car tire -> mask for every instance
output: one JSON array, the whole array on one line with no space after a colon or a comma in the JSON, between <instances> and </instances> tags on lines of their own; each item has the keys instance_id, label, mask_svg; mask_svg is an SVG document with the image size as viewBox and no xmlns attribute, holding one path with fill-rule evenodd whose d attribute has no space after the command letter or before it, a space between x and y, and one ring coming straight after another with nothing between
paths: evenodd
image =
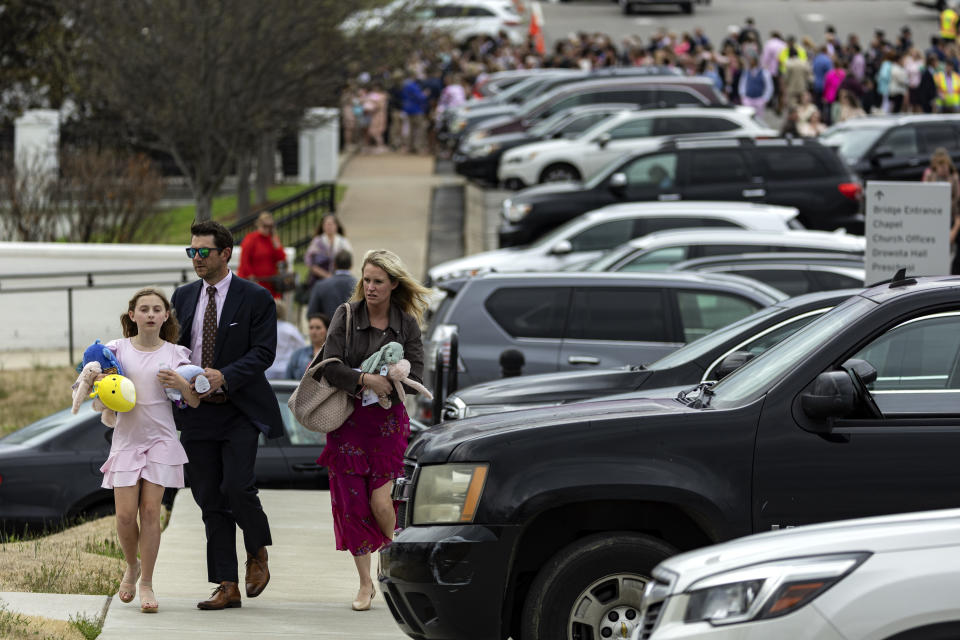
<instances>
[{"instance_id":1,"label":"car tire","mask_svg":"<svg viewBox=\"0 0 960 640\"><path fill-rule=\"evenodd\" d=\"M539 179L539 183L578 180L580 180L581 176L577 168L567 163L554 163L546 167L541 173Z\"/></svg>"},{"instance_id":2,"label":"car tire","mask_svg":"<svg viewBox=\"0 0 960 640\"><path fill-rule=\"evenodd\" d=\"M646 535L623 532L607 532L582 538L560 550L541 568L531 585L523 607L521 634L522 640L572 640L578 638L633 637L630 633L640 622L639 610L642 593L654 567L664 559L676 553L676 549L662 541ZM575 607L590 598L602 606L586 608L588 613L577 614ZM603 628L608 626L615 635L604 635ZM628 633L624 637L622 625L626 625Z\"/></svg>"}]
</instances>

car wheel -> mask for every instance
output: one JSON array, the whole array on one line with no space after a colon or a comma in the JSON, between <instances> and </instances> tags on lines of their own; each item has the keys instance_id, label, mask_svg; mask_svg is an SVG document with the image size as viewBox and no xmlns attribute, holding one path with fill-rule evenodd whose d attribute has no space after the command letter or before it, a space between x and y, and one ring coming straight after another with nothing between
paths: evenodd
<instances>
[{"instance_id":1,"label":"car wheel","mask_svg":"<svg viewBox=\"0 0 960 640\"><path fill-rule=\"evenodd\" d=\"M509 190L519 190L523 188L523 183L519 179L515 178L509 178L503 183L505 188Z\"/></svg>"},{"instance_id":2,"label":"car wheel","mask_svg":"<svg viewBox=\"0 0 960 640\"><path fill-rule=\"evenodd\" d=\"M581 176L578 170L570 164L562 163L556 163L546 167L541 174L539 180L541 183L579 180Z\"/></svg>"},{"instance_id":3,"label":"car wheel","mask_svg":"<svg viewBox=\"0 0 960 640\"><path fill-rule=\"evenodd\" d=\"M624 532L591 535L569 545L552 557L536 576L527 595L522 614L522 640L581 640L617 637L628 638L639 624L641 599L652 570L658 563L677 552L669 545L652 537Z\"/></svg>"}]
</instances>

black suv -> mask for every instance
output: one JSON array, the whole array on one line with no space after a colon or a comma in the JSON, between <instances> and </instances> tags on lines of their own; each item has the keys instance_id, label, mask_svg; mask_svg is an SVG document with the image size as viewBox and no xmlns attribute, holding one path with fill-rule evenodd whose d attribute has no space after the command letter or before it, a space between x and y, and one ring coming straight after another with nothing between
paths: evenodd
<instances>
[{"instance_id":1,"label":"black suv","mask_svg":"<svg viewBox=\"0 0 960 640\"><path fill-rule=\"evenodd\" d=\"M587 181L542 184L521 191L504 201L499 235L500 247L525 244L582 213L613 203L658 200L722 200L758 202L796 207L799 211L799 221L808 229L831 230L841 227L852 233L863 234L862 188L857 178L832 149L814 140L794 139L714 138L665 142L616 161Z\"/></svg>"},{"instance_id":2,"label":"black suv","mask_svg":"<svg viewBox=\"0 0 960 640\"><path fill-rule=\"evenodd\" d=\"M453 422L429 429L406 451L406 475L397 485L402 531L380 555L382 592L396 621L409 636L421 639L472 639L559 640L612 637L610 623L616 621L617 637L634 637L641 596L654 565L672 554L761 531L848 518L960 506L960 277L904 279L901 272L893 282L862 291L713 385L701 386L672 398L600 401L513 412Z\"/></svg>"},{"instance_id":3,"label":"black suv","mask_svg":"<svg viewBox=\"0 0 960 640\"><path fill-rule=\"evenodd\" d=\"M791 298L770 306L708 334L648 364L637 364L613 368L598 368L505 378L469 386L457 391L445 399L442 420L455 420L501 412L569 403L610 395L635 392L654 397L664 388L720 380L736 368L779 342L860 290L842 290L816 293Z\"/></svg>"},{"instance_id":4,"label":"black suv","mask_svg":"<svg viewBox=\"0 0 960 640\"><path fill-rule=\"evenodd\" d=\"M960 114L937 114L935 115L879 116L852 119L832 127L819 138L823 144L836 147L840 155L862 179L915 181L920 180L934 150L940 147L946 148L955 163L960 162Z\"/></svg>"}]
</instances>

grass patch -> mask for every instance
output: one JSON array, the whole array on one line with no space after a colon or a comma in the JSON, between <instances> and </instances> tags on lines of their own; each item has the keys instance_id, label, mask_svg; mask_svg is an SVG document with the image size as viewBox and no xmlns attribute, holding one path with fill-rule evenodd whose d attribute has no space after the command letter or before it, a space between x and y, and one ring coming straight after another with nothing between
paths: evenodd
<instances>
[{"instance_id":1,"label":"grass patch","mask_svg":"<svg viewBox=\"0 0 960 640\"><path fill-rule=\"evenodd\" d=\"M117 591L125 565L122 559L99 552L112 547L101 542L115 540L116 519L113 515L95 520L43 537L30 540L14 539L0 544L0 591L38 592L111 596Z\"/></svg>"},{"instance_id":2,"label":"grass patch","mask_svg":"<svg viewBox=\"0 0 960 640\"><path fill-rule=\"evenodd\" d=\"M92 539L87 541L84 546L85 552L123 560L124 556L117 539L116 534L111 538L106 538L95 540Z\"/></svg>"},{"instance_id":3,"label":"grass patch","mask_svg":"<svg viewBox=\"0 0 960 640\"><path fill-rule=\"evenodd\" d=\"M71 618L70 622L23 615L7 610L5 605L0 602L0 638L10 640L92 640L98 637L102 628L102 624L82 617L83 629Z\"/></svg>"},{"instance_id":4,"label":"grass patch","mask_svg":"<svg viewBox=\"0 0 960 640\"><path fill-rule=\"evenodd\" d=\"M87 640L95 640L100 634L103 626L101 621L78 614L76 617L70 616L70 624L74 626L83 636Z\"/></svg>"},{"instance_id":5,"label":"grass patch","mask_svg":"<svg viewBox=\"0 0 960 640\"><path fill-rule=\"evenodd\" d=\"M72 367L38 367L32 369L12 370L0 370L0 386L5 392L0 398L0 436L19 429L56 411L70 407L72 403L71 387L78 375Z\"/></svg>"},{"instance_id":6,"label":"grass patch","mask_svg":"<svg viewBox=\"0 0 960 640\"><path fill-rule=\"evenodd\" d=\"M182 244L185 238L189 240L189 229L195 217L196 211L195 205L187 205L160 211L152 222L164 231L154 242L161 244ZM212 205L212 219L227 224L234 221L237 207L237 199L236 194L214 198ZM280 202L306 189L305 185L294 184L272 186L268 191L268 199L270 203ZM255 205L251 196L251 206Z\"/></svg>"}]
</instances>

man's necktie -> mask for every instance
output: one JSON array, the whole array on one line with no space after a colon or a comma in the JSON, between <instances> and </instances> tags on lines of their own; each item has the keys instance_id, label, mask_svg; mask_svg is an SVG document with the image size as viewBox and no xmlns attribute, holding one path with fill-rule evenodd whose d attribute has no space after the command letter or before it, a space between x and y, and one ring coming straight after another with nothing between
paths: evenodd
<instances>
[{"instance_id":1,"label":"man's necktie","mask_svg":"<svg viewBox=\"0 0 960 640\"><path fill-rule=\"evenodd\" d=\"M203 320L202 345L201 356L201 366L204 368L212 367L213 364L217 327L216 287L208 285L207 289L208 299Z\"/></svg>"}]
</instances>

